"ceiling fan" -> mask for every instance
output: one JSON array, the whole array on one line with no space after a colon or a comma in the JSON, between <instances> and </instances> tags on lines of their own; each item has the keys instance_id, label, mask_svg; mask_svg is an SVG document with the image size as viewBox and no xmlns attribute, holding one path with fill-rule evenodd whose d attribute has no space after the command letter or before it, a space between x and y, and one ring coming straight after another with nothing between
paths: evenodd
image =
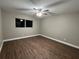
<instances>
[{"instance_id":1,"label":"ceiling fan","mask_svg":"<svg viewBox=\"0 0 79 59\"><path fill-rule=\"evenodd\" d=\"M38 8L33 8L34 11L36 16L40 16L39 17L43 15L49 15L47 14L51 13L48 9L44 9Z\"/></svg>"},{"instance_id":2,"label":"ceiling fan","mask_svg":"<svg viewBox=\"0 0 79 59\"><path fill-rule=\"evenodd\" d=\"M19 8L15 10L21 10L21 11L32 12L34 13L34 15L41 17L42 15L49 15L50 14L50 15L57 14L55 12L52 12L50 10L51 7L56 6L66 2L70 0L59 0L59 1L57 1L57 2L44 6L44 8L35 8L34 6L33 8L30 9L30 8L20 8L20 9ZM35 5L34 1L33 0L31 0L32 4L34 4ZM44 9L45 8L45 9Z\"/></svg>"},{"instance_id":3,"label":"ceiling fan","mask_svg":"<svg viewBox=\"0 0 79 59\"><path fill-rule=\"evenodd\" d=\"M17 10L29 12L33 12L33 14L39 17L43 16L42 15L55 14L53 11L53 13L49 11L51 10L47 9L37 8L31 8L33 9L28 8L26 9L17 9Z\"/></svg>"}]
</instances>

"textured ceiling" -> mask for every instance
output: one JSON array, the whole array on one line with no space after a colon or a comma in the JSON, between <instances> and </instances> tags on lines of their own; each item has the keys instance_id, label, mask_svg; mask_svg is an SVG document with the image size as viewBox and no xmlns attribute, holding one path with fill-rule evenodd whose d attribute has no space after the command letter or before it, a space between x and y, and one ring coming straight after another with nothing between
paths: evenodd
<instances>
[{"instance_id":1,"label":"textured ceiling","mask_svg":"<svg viewBox=\"0 0 79 59\"><path fill-rule=\"evenodd\" d=\"M51 12L57 13L56 14L62 14L62 13L73 13L73 12L79 12L79 0L67 0L67 2L61 3L61 4L51 5L54 4L56 2L61 0L0 0L0 7L6 10L8 10L8 11L16 11L16 8L25 8L25 9L28 8L31 9L35 7L38 8L48 9L51 10ZM22 12L23 13L31 14L32 12L27 12L27 11L19 11L18 9L17 11ZM52 6L50 7L50 6ZM65 1L66 1L66 0ZM48 5L49 5L49 6ZM48 6L48 7L47 7Z\"/></svg>"}]
</instances>

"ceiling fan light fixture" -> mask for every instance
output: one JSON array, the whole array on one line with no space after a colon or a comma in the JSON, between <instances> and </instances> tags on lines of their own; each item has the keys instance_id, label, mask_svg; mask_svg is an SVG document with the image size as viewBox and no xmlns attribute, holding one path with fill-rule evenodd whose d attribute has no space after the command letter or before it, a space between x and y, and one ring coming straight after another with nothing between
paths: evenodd
<instances>
[{"instance_id":1,"label":"ceiling fan light fixture","mask_svg":"<svg viewBox=\"0 0 79 59\"><path fill-rule=\"evenodd\" d=\"M36 16L41 17L43 15L40 11L39 13L36 13Z\"/></svg>"}]
</instances>

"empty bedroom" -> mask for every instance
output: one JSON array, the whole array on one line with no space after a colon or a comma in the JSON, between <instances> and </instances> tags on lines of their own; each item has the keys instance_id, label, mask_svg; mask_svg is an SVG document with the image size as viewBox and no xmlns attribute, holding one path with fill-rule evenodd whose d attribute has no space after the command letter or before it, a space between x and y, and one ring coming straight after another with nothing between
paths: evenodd
<instances>
[{"instance_id":1,"label":"empty bedroom","mask_svg":"<svg viewBox=\"0 0 79 59\"><path fill-rule=\"evenodd\" d=\"M0 0L0 59L79 59L79 0Z\"/></svg>"}]
</instances>

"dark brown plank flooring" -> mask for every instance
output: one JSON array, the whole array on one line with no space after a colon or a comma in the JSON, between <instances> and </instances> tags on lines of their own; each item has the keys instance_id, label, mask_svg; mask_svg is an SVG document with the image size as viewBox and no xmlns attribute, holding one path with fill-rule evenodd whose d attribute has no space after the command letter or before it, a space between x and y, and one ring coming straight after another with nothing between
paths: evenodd
<instances>
[{"instance_id":1,"label":"dark brown plank flooring","mask_svg":"<svg viewBox=\"0 0 79 59\"><path fill-rule=\"evenodd\" d=\"M37 37L33 37L19 40L12 41L6 42L3 44L3 46L2 50L0 54L0 59L79 59L79 50L68 46L64 45L60 43L58 43L54 41L41 36L35 36Z\"/></svg>"}]
</instances>

